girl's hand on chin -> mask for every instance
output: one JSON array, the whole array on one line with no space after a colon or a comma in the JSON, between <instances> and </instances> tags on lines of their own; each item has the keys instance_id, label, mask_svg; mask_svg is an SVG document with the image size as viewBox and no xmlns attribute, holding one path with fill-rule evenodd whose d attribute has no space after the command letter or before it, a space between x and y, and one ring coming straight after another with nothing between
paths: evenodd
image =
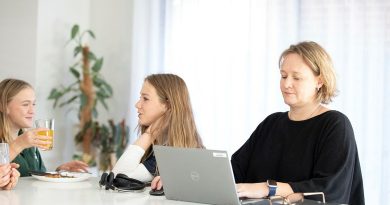
<instances>
[{"instance_id":1,"label":"girl's hand on chin","mask_svg":"<svg viewBox=\"0 0 390 205\"><path fill-rule=\"evenodd\" d=\"M163 123L161 121L162 118L161 117L159 118L148 126L147 130L144 132L149 134L153 137L153 141L155 140L157 136L155 135L158 134L161 128Z\"/></svg>"}]
</instances>

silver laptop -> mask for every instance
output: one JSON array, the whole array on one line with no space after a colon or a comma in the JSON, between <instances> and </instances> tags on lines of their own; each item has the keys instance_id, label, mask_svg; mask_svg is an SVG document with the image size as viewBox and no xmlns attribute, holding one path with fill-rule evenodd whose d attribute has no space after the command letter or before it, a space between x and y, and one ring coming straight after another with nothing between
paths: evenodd
<instances>
[{"instance_id":1,"label":"silver laptop","mask_svg":"<svg viewBox=\"0 0 390 205\"><path fill-rule=\"evenodd\" d=\"M186 148L176 148L165 146L160 146L154 145L154 150L161 178L162 178L165 195L167 199L174 200L193 202L211 204L235 205L251 203L256 204L269 204L268 200L249 200L243 201L238 198L229 157L226 151Z\"/></svg>"}]
</instances>

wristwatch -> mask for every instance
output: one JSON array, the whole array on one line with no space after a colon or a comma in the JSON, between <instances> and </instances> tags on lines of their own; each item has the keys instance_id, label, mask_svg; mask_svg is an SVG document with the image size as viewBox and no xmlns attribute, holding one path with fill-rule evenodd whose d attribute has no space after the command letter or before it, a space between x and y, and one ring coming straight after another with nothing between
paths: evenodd
<instances>
[{"instance_id":1,"label":"wristwatch","mask_svg":"<svg viewBox=\"0 0 390 205\"><path fill-rule=\"evenodd\" d=\"M268 196L275 196L277 187L277 182L274 180L267 180L267 184L269 189L269 193Z\"/></svg>"}]
</instances>

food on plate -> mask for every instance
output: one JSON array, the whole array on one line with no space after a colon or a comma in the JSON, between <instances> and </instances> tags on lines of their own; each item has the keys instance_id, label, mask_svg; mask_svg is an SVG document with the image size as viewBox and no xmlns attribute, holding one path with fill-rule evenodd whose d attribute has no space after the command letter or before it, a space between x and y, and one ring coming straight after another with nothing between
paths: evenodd
<instances>
[{"instance_id":1,"label":"food on plate","mask_svg":"<svg viewBox=\"0 0 390 205\"><path fill-rule=\"evenodd\" d=\"M61 175L60 173L45 173L44 175L45 177L54 178L74 178L74 176Z\"/></svg>"}]
</instances>

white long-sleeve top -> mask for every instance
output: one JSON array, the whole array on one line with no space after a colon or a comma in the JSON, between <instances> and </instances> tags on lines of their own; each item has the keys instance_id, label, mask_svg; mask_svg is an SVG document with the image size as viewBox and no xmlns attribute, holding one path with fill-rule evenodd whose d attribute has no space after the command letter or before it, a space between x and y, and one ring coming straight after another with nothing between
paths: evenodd
<instances>
[{"instance_id":1,"label":"white long-sleeve top","mask_svg":"<svg viewBox=\"0 0 390 205\"><path fill-rule=\"evenodd\" d=\"M144 165L144 164L140 163L141 159L145 152L146 151L139 146L137 145L130 145L126 150L121 156L115 165L112 171L116 174L121 173L127 175L128 177L136 179L145 182L150 181L153 179L153 175L148 171Z\"/></svg>"}]
</instances>

